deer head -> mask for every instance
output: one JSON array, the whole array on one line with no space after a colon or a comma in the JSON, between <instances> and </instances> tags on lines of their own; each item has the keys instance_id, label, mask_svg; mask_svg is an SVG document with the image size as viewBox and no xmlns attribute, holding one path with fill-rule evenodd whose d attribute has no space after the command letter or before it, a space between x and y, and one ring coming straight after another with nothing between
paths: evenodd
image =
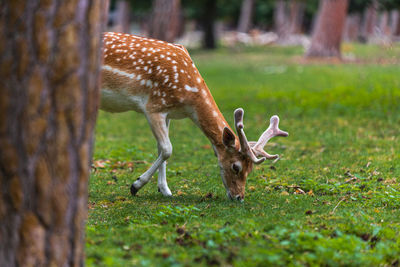
<instances>
[{"instance_id":1,"label":"deer head","mask_svg":"<svg viewBox=\"0 0 400 267\"><path fill-rule=\"evenodd\" d=\"M264 150L266 144L272 137L279 136L287 137L288 133L279 129L279 117L275 115L271 117L269 126L266 131L262 134L257 142L247 140L244 130L243 118L244 112L242 108L235 109L234 115L235 127L239 141L237 145L235 134L226 126L223 130L222 141L225 148L217 152L221 171L221 176L229 198L244 201L246 179L248 175L252 170L254 164L260 164L267 159L275 161L279 159L279 155L271 155Z\"/></svg>"}]
</instances>

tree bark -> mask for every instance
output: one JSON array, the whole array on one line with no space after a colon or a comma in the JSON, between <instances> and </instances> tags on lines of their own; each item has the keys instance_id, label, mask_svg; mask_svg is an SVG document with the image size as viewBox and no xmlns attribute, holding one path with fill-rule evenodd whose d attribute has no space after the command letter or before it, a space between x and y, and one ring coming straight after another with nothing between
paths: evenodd
<instances>
[{"instance_id":1,"label":"tree bark","mask_svg":"<svg viewBox=\"0 0 400 267\"><path fill-rule=\"evenodd\" d=\"M397 24L395 28L394 33L393 35L396 36L400 36L400 9L398 12L397 20Z\"/></svg>"},{"instance_id":2,"label":"tree bark","mask_svg":"<svg viewBox=\"0 0 400 267\"><path fill-rule=\"evenodd\" d=\"M388 11L383 11L380 16L379 21L379 28L380 34L386 36L390 36L391 34L389 24L389 15Z\"/></svg>"},{"instance_id":3,"label":"tree bark","mask_svg":"<svg viewBox=\"0 0 400 267\"><path fill-rule=\"evenodd\" d=\"M288 17L287 7L286 4L285 0L276 0L275 2L274 15L274 20L275 30L280 39L284 39L289 33L290 25L290 21Z\"/></svg>"},{"instance_id":4,"label":"tree bark","mask_svg":"<svg viewBox=\"0 0 400 267\"><path fill-rule=\"evenodd\" d=\"M203 27L204 34L203 43L203 48L208 49L212 49L216 48L215 28L216 10L217 9L216 2L215 0L204 0L204 4L202 20L201 22Z\"/></svg>"},{"instance_id":5,"label":"tree bark","mask_svg":"<svg viewBox=\"0 0 400 267\"><path fill-rule=\"evenodd\" d=\"M391 26L390 24L391 31L391 35L395 36L400 34L400 15L399 10L392 10L390 16L391 14Z\"/></svg>"},{"instance_id":6,"label":"tree bark","mask_svg":"<svg viewBox=\"0 0 400 267\"><path fill-rule=\"evenodd\" d=\"M348 6L348 0L321 0L319 8L317 21L312 38L311 45L306 54L307 57L340 57L340 48L345 20Z\"/></svg>"},{"instance_id":7,"label":"tree bark","mask_svg":"<svg viewBox=\"0 0 400 267\"><path fill-rule=\"evenodd\" d=\"M126 0L118 0L116 4L116 24L115 31L117 32L130 33L130 5L128 1Z\"/></svg>"},{"instance_id":8,"label":"tree bark","mask_svg":"<svg viewBox=\"0 0 400 267\"><path fill-rule=\"evenodd\" d=\"M360 27L361 18L360 14L356 13L355 14L351 14L347 16L345 24L344 37L345 40L348 41L355 41L358 39Z\"/></svg>"},{"instance_id":9,"label":"tree bark","mask_svg":"<svg viewBox=\"0 0 400 267\"><path fill-rule=\"evenodd\" d=\"M180 30L180 17L181 9L180 0L154 0L153 5L152 18L149 32L149 36L151 37L169 42L173 42L177 37Z\"/></svg>"},{"instance_id":10,"label":"tree bark","mask_svg":"<svg viewBox=\"0 0 400 267\"><path fill-rule=\"evenodd\" d=\"M84 224L87 214L87 188L93 144L93 134L97 111L99 94L98 90L101 61L101 37L104 13L104 1L94 0L81 0L73 1L53 0L41 1L37 0L23 1L7 0L0 3L0 74L0 265L9 267L18 266L82 266L84 262Z\"/></svg>"},{"instance_id":11,"label":"tree bark","mask_svg":"<svg viewBox=\"0 0 400 267\"><path fill-rule=\"evenodd\" d=\"M378 3L376 0L373 0L369 7L365 10L362 29L361 36L364 41L368 41L369 37L374 34L374 28L376 24L377 19L377 15Z\"/></svg>"},{"instance_id":12,"label":"tree bark","mask_svg":"<svg viewBox=\"0 0 400 267\"><path fill-rule=\"evenodd\" d=\"M238 31L241 32L247 33L250 29L252 25L252 19L255 0L243 0L242 3L241 10L240 14L238 27Z\"/></svg>"},{"instance_id":13,"label":"tree bark","mask_svg":"<svg viewBox=\"0 0 400 267\"><path fill-rule=\"evenodd\" d=\"M296 0L292 0L289 5L290 13L290 18L289 33L292 34L298 34L302 33L303 29L303 22L305 7L305 3L304 1Z\"/></svg>"}]
</instances>

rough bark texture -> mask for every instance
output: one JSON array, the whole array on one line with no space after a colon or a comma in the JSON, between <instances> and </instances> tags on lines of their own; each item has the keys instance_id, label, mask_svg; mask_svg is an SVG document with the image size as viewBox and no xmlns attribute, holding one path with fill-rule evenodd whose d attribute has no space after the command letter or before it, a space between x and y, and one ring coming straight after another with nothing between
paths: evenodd
<instances>
[{"instance_id":1,"label":"rough bark texture","mask_svg":"<svg viewBox=\"0 0 400 267\"><path fill-rule=\"evenodd\" d=\"M128 1L126 0L118 0L116 4L116 24L115 31L117 32L130 33L130 5Z\"/></svg>"},{"instance_id":2,"label":"rough bark texture","mask_svg":"<svg viewBox=\"0 0 400 267\"><path fill-rule=\"evenodd\" d=\"M252 25L252 18L255 1L256 0L243 0L242 3L240 15L239 19L238 30L240 32L248 32L250 29Z\"/></svg>"},{"instance_id":3,"label":"rough bark texture","mask_svg":"<svg viewBox=\"0 0 400 267\"><path fill-rule=\"evenodd\" d=\"M0 265L9 267L18 266L82 266L84 262L84 223L87 213L87 186L92 150L94 126L97 112L98 100L99 71L101 64L101 42L102 18L104 14L103 1L95 0L77 0L73 1L53 0L37 0L21 1L9 0L0 2L0 82Z\"/></svg>"},{"instance_id":4,"label":"rough bark texture","mask_svg":"<svg viewBox=\"0 0 400 267\"><path fill-rule=\"evenodd\" d=\"M180 28L180 17L181 9L180 0L155 0L153 3L152 19L149 31L149 36L154 38L163 40L169 42L174 42L178 35Z\"/></svg>"},{"instance_id":5,"label":"rough bark texture","mask_svg":"<svg viewBox=\"0 0 400 267\"><path fill-rule=\"evenodd\" d=\"M348 0L320 0L317 23L312 37L311 45L306 54L307 57L340 57L340 47L344 25L345 22L348 4Z\"/></svg>"},{"instance_id":6,"label":"rough bark texture","mask_svg":"<svg viewBox=\"0 0 400 267\"><path fill-rule=\"evenodd\" d=\"M204 0L204 5L203 12L202 21L201 21L204 33L203 44L203 48L208 49L212 49L216 48L215 27L216 12L217 10L216 1L214 0Z\"/></svg>"}]
</instances>

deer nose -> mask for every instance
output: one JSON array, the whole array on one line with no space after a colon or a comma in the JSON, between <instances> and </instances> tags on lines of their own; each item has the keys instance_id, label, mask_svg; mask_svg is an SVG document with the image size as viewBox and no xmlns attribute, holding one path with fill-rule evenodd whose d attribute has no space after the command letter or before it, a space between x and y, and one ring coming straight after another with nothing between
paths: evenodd
<instances>
[{"instance_id":1,"label":"deer nose","mask_svg":"<svg viewBox=\"0 0 400 267\"><path fill-rule=\"evenodd\" d=\"M244 197L241 196L241 195L237 195L235 196L236 200L237 200L241 202L244 202Z\"/></svg>"}]
</instances>

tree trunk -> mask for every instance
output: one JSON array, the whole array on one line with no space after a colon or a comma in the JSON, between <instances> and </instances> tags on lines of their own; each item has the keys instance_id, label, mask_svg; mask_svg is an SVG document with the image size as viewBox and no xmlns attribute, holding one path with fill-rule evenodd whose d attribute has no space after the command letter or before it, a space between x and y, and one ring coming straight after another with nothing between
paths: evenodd
<instances>
[{"instance_id":1,"label":"tree trunk","mask_svg":"<svg viewBox=\"0 0 400 267\"><path fill-rule=\"evenodd\" d=\"M379 24L379 28L380 34L385 36L389 36L391 35L390 31L389 22L389 15L388 11L383 11L381 15L380 14Z\"/></svg>"},{"instance_id":2,"label":"tree trunk","mask_svg":"<svg viewBox=\"0 0 400 267\"><path fill-rule=\"evenodd\" d=\"M378 4L376 0L373 0L372 4L365 10L363 22L361 38L364 40L362 41L368 41L369 37L374 34L374 28L376 24L377 18L377 14Z\"/></svg>"},{"instance_id":3,"label":"tree trunk","mask_svg":"<svg viewBox=\"0 0 400 267\"><path fill-rule=\"evenodd\" d=\"M391 24L390 26L391 30L391 34L394 36L400 35L400 15L399 10L392 10L391 15Z\"/></svg>"},{"instance_id":4,"label":"tree trunk","mask_svg":"<svg viewBox=\"0 0 400 267\"><path fill-rule=\"evenodd\" d=\"M302 29L305 7L305 2L303 1L298 0L294 0L292 1L291 1L289 6L290 10L290 15L289 20L290 18L289 33L292 34L299 34L303 32L303 27Z\"/></svg>"},{"instance_id":5,"label":"tree trunk","mask_svg":"<svg viewBox=\"0 0 400 267\"><path fill-rule=\"evenodd\" d=\"M398 11L397 26L395 27L394 36L400 36L400 10Z\"/></svg>"},{"instance_id":6,"label":"tree trunk","mask_svg":"<svg viewBox=\"0 0 400 267\"><path fill-rule=\"evenodd\" d=\"M215 28L216 10L216 1L214 0L204 0L204 4L202 20L202 24L204 32L203 47L203 48L208 49L212 49L216 48Z\"/></svg>"},{"instance_id":7,"label":"tree trunk","mask_svg":"<svg viewBox=\"0 0 400 267\"><path fill-rule=\"evenodd\" d=\"M288 15L287 8L285 0L276 0L275 3L274 16L274 20L275 30L280 39L282 39L286 38L289 33L290 27L290 21L288 17Z\"/></svg>"},{"instance_id":8,"label":"tree trunk","mask_svg":"<svg viewBox=\"0 0 400 267\"><path fill-rule=\"evenodd\" d=\"M345 25L344 36L344 40L349 41L355 41L358 39L360 27L361 18L360 14L356 13L355 14L351 14L347 16Z\"/></svg>"},{"instance_id":9,"label":"tree trunk","mask_svg":"<svg viewBox=\"0 0 400 267\"><path fill-rule=\"evenodd\" d=\"M247 33L250 29L252 25L252 19L255 0L243 0L242 3L240 15L239 19L238 30L239 32L243 32Z\"/></svg>"},{"instance_id":10,"label":"tree trunk","mask_svg":"<svg viewBox=\"0 0 400 267\"><path fill-rule=\"evenodd\" d=\"M319 8L317 21L312 38L311 45L306 54L307 57L340 57L340 47L342 36L348 5L348 0L321 0Z\"/></svg>"},{"instance_id":11,"label":"tree trunk","mask_svg":"<svg viewBox=\"0 0 400 267\"><path fill-rule=\"evenodd\" d=\"M180 16L181 9L180 0L155 0L153 3L152 19L149 32L149 36L151 37L169 42L173 42L177 37L179 32Z\"/></svg>"},{"instance_id":12,"label":"tree trunk","mask_svg":"<svg viewBox=\"0 0 400 267\"><path fill-rule=\"evenodd\" d=\"M116 4L116 24L115 31L117 32L130 33L130 5L128 1L126 0L118 0Z\"/></svg>"},{"instance_id":13,"label":"tree trunk","mask_svg":"<svg viewBox=\"0 0 400 267\"><path fill-rule=\"evenodd\" d=\"M34 1L18 1L11 0L0 2L0 82L0 265L9 267L18 266L84 266L84 224L87 214L87 188L93 144L93 135L98 103L98 90L101 61L101 37L104 13L104 1L90 0L64 1L60 0Z\"/></svg>"}]
</instances>

